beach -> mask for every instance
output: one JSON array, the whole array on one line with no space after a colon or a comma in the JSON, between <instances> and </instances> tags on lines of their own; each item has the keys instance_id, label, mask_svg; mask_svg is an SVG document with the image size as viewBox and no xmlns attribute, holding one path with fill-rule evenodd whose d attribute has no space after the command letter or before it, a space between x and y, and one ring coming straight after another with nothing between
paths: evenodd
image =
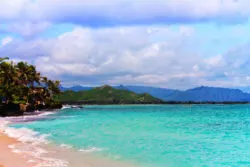
<instances>
[{"instance_id":1,"label":"beach","mask_svg":"<svg viewBox=\"0 0 250 167\"><path fill-rule=\"evenodd\" d=\"M67 108L51 114L47 113L31 116L19 117L4 119L8 123L1 127L5 135L1 135L0 153L0 164L11 167L21 167L25 166L42 167L130 167L134 166L139 167L164 167L168 166L175 167L198 166L250 166L249 150L250 136L249 131L250 105L193 105L189 106L177 105L130 105L122 106L112 105L99 106L87 106L83 109ZM19 165L12 164L12 160ZM9 138L13 136L14 140Z\"/></svg>"},{"instance_id":2,"label":"beach","mask_svg":"<svg viewBox=\"0 0 250 167\"><path fill-rule=\"evenodd\" d=\"M132 167L132 166L119 162L107 160L108 159L97 158L92 156L85 153L80 153L69 150L64 149L54 146L51 145L46 148L51 150L49 154L48 152L48 156L53 156L53 158L57 157L58 158L64 158L64 160L67 156L67 160L65 164L61 163L61 166L60 163L55 166L62 167L66 166L73 167L102 167L107 165L110 167ZM48 161L46 161L42 162L41 159L33 159L35 158L26 154L22 154L14 153L12 149L8 146L22 144L16 140L5 135L4 133L0 132L0 153L1 151L0 160L0 167L44 167L56 165L52 163L48 165Z\"/></svg>"},{"instance_id":3,"label":"beach","mask_svg":"<svg viewBox=\"0 0 250 167\"><path fill-rule=\"evenodd\" d=\"M101 167L105 166L114 167L134 167L134 165L129 164L122 162L108 159L101 157L94 156L91 154L91 150L76 150L66 145L57 145L46 140L46 135L38 137L36 133L27 129L18 129L10 127L9 120L22 121L32 120L36 117L43 117L40 115L35 115L33 116L17 117L9 118L7 122L3 119L0 120L0 167Z\"/></svg>"},{"instance_id":4,"label":"beach","mask_svg":"<svg viewBox=\"0 0 250 167\"><path fill-rule=\"evenodd\" d=\"M7 136L1 132L0 133L0 154L1 152L0 159L0 167L31 167L35 165L35 164L30 163L28 157L23 156L19 154L14 153L9 147L10 146L18 143L18 141L14 139Z\"/></svg>"}]
</instances>

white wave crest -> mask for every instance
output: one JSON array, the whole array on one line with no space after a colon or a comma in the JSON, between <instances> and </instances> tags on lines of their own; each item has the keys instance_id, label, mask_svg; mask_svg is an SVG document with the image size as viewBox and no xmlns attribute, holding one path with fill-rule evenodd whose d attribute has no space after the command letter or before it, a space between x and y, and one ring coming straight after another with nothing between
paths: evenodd
<instances>
[{"instance_id":1,"label":"white wave crest","mask_svg":"<svg viewBox=\"0 0 250 167\"><path fill-rule=\"evenodd\" d=\"M10 127L6 127L3 131L5 134L12 138L14 138L19 141L25 143L40 144L42 143L47 144L50 142L46 139L49 135L50 134L40 135L39 133L27 128L18 128L20 129Z\"/></svg>"},{"instance_id":2,"label":"white wave crest","mask_svg":"<svg viewBox=\"0 0 250 167\"><path fill-rule=\"evenodd\" d=\"M19 143L13 144L8 146L14 153L24 155L28 157L30 157L29 163L34 163L37 165L33 167L66 167L68 166L68 162L64 160L48 157L49 155L48 156L49 151L46 150L44 146L45 145L51 143L46 138L50 135L48 134L41 134L37 132L27 128L19 128L9 127L8 125L12 123L17 121L17 119L29 119L29 121L31 117L37 119L37 117L42 118L40 117L52 114L47 112L46 113L38 115L27 116L23 116L22 118L17 117L7 118L0 118L0 132L5 134L10 137L15 139L20 142Z\"/></svg>"},{"instance_id":3,"label":"white wave crest","mask_svg":"<svg viewBox=\"0 0 250 167\"><path fill-rule=\"evenodd\" d=\"M71 106L69 105L63 105L61 109L62 110L71 108Z\"/></svg>"},{"instance_id":4,"label":"white wave crest","mask_svg":"<svg viewBox=\"0 0 250 167\"><path fill-rule=\"evenodd\" d=\"M89 153L94 152L98 152L103 150L104 149L93 147L89 147L91 148L83 149L78 150L81 152Z\"/></svg>"},{"instance_id":5,"label":"white wave crest","mask_svg":"<svg viewBox=\"0 0 250 167\"><path fill-rule=\"evenodd\" d=\"M63 148L69 149L73 147L70 145L65 144L61 144L60 147Z\"/></svg>"},{"instance_id":6,"label":"white wave crest","mask_svg":"<svg viewBox=\"0 0 250 167\"><path fill-rule=\"evenodd\" d=\"M40 119L46 118L50 115L57 113L55 112L41 112L37 111L39 112L35 112L29 115L25 115L16 117L8 117L2 118L6 121L11 122L9 123L24 122L29 122L34 121Z\"/></svg>"},{"instance_id":7,"label":"white wave crest","mask_svg":"<svg viewBox=\"0 0 250 167\"><path fill-rule=\"evenodd\" d=\"M9 123L9 121L4 120L6 119L0 118L0 132L3 132L6 127Z\"/></svg>"},{"instance_id":8,"label":"white wave crest","mask_svg":"<svg viewBox=\"0 0 250 167\"><path fill-rule=\"evenodd\" d=\"M12 151L13 152L18 154L25 155L30 157L29 163L36 163L36 166L33 167L66 167L68 166L68 162L64 160L48 157L46 154L50 153L39 145L27 144L22 143L18 143L18 144L9 145L9 147Z\"/></svg>"}]
</instances>

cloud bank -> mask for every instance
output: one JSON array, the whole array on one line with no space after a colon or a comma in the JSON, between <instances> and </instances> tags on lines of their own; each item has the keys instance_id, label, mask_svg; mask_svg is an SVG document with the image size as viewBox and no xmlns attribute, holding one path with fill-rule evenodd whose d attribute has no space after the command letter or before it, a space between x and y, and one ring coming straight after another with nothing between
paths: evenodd
<instances>
[{"instance_id":1,"label":"cloud bank","mask_svg":"<svg viewBox=\"0 0 250 167\"><path fill-rule=\"evenodd\" d=\"M0 48L0 54L4 54L15 59L28 61L35 64L42 72L54 78L61 79L66 85L79 84L114 84L112 85L125 84L150 85L172 88L186 89L195 86L205 85L212 86L223 86L232 87L238 85L243 86L249 83L250 70L248 66L250 60L249 56L250 52L245 47L245 51L233 50L224 55L213 56L205 59L197 50L197 45L192 42L194 31L189 27L181 27L177 30L173 30L166 26L152 26L150 27L140 26L128 27L95 29L78 27L55 38L47 39L32 39L28 41L4 39L5 45ZM235 62L235 56L237 52L238 59Z\"/></svg>"},{"instance_id":2,"label":"cloud bank","mask_svg":"<svg viewBox=\"0 0 250 167\"><path fill-rule=\"evenodd\" d=\"M88 26L95 26L126 25L133 24L131 25L146 24L182 24L198 22L234 23L244 22L248 20L250 13L250 6L248 0L211 0L207 1L187 0L139 0L135 1L131 0L93 0L91 1L75 0L15 0L15 3L8 0L2 0L0 3L0 20L8 22L12 21L39 22L56 22L71 23Z\"/></svg>"},{"instance_id":3,"label":"cloud bank","mask_svg":"<svg viewBox=\"0 0 250 167\"><path fill-rule=\"evenodd\" d=\"M148 85L184 89L200 85L233 87L250 85L250 70L248 66L250 60L249 43L243 44L238 41L242 36L247 39L247 25L250 14L250 7L248 0L211 0L207 1L187 0L94 0L90 1L76 0L17 0L13 1L4 0L0 2L0 54L9 57L15 61L22 60L35 64L42 72L54 78L61 79L64 85L84 84L82 85L119 84ZM219 32L219 27L232 27L236 24L241 26L233 32ZM219 46L226 48L227 52L210 52L210 50L220 50ZM218 28L212 31L207 24ZM239 45L231 48L232 41Z\"/></svg>"}]
</instances>

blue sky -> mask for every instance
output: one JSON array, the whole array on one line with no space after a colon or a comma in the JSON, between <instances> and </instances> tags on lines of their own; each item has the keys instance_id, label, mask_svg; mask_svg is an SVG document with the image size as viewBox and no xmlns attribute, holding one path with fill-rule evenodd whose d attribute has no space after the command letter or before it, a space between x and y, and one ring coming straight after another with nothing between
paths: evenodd
<instances>
[{"instance_id":1,"label":"blue sky","mask_svg":"<svg viewBox=\"0 0 250 167\"><path fill-rule=\"evenodd\" d=\"M212 0L206 1L186 0L92 0L91 2L80 0L1 0L0 5L0 55L8 56L15 61L23 60L35 64L40 71L54 79L60 79L65 86L79 85L99 85L106 84L117 85L121 84L130 85L145 85L178 89L186 89L201 85L210 86L242 88L247 87L250 83L250 48L250 6L248 0Z\"/></svg>"}]
</instances>

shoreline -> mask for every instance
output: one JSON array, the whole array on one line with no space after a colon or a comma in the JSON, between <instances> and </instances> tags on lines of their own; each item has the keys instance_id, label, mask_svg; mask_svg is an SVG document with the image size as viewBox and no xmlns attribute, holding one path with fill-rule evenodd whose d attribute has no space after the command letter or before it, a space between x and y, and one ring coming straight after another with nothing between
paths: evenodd
<instances>
[{"instance_id":1,"label":"shoreline","mask_svg":"<svg viewBox=\"0 0 250 167\"><path fill-rule=\"evenodd\" d=\"M7 136L5 133L0 130L0 150L1 154L0 159L0 167L31 167L37 164L32 164L32 163L28 158L23 155L24 156L15 153L11 150L10 146L13 145L20 143L16 140Z\"/></svg>"},{"instance_id":2,"label":"shoreline","mask_svg":"<svg viewBox=\"0 0 250 167\"><path fill-rule=\"evenodd\" d=\"M138 165L134 165L130 163L122 162L118 160L114 160L103 157L96 156L87 150L80 151L70 147L61 146L46 140L46 135L42 135L37 138L37 132L35 132L25 128L18 129L7 126L17 121L19 123L23 121L25 122L30 121L35 121L40 118L47 115L45 112L45 115L38 115L18 117L12 117L6 120L0 118L0 153L1 151L0 160L0 167L101 167L105 166L114 167L138 167ZM13 120L9 122L9 119Z\"/></svg>"},{"instance_id":3,"label":"shoreline","mask_svg":"<svg viewBox=\"0 0 250 167\"><path fill-rule=\"evenodd\" d=\"M104 104L100 103L90 103L72 102L68 102L70 103L64 102L62 103L64 107L66 105L72 106L76 105L79 106L83 105L88 106L103 106L114 105L118 106L129 105L139 105L137 106L144 105L245 105L250 104L250 102L177 102L173 101L175 102L171 102L153 103L108 103Z\"/></svg>"},{"instance_id":4,"label":"shoreline","mask_svg":"<svg viewBox=\"0 0 250 167\"><path fill-rule=\"evenodd\" d=\"M95 156L85 152L75 151L75 150L63 148L52 144L45 146L43 146L48 152L46 156L46 160L51 160L51 162L41 161L41 159L36 159L27 154L19 153L10 147L13 146L23 144L15 139L8 137L4 132L0 131L0 150L1 154L0 159L0 167L43 167L47 166L56 167L103 167L103 165L111 167L137 167L134 165L128 164L123 162L117 161ZM57 160L57 162L53 162L53 160Z\"/></svg>"}]
</instances>

